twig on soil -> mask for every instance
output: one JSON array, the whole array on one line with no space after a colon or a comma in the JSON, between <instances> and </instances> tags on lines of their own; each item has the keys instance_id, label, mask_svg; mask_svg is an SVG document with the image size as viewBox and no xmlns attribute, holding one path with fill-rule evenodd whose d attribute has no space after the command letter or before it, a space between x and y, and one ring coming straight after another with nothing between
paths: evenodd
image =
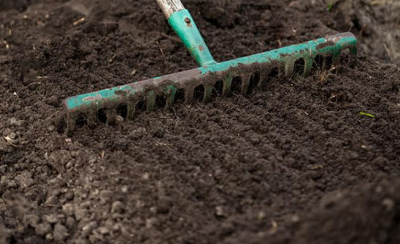
<instances>
[{"instance_id":1,"label":"twig on soil","mask_svg":"<svg viewBox=\"0 0 400 244\"><path fill-rule=\"evenodd\" d=\"M361 115L368 116L368 117L375 118L375 115L369 113L363 112L358 113Z\"/></svg>"},{"instance_id":2,"label":"twig on soil","mask_svg":"<svg viewBox=\"0 0 400 244\"><path fill-rule=\"evenodd\" d=\"M176 113L175 109L172 107L172 112L173 110L174 115L176 118L180 119L180 118Z\"/></svg>"},{"instance_id":3,"label":"twig on soil","mask_svg":"<svg viewBox=\"0 0 400 244\"><path fill-rule=\"evenodd\" d=\"M109 59L110 64L112 61L113 63L114 58L115 60L116 54L114 54L111 58L112 59Z\"/></svg>"},{"instance_id":4,"label":"twig on soil","mask_svg":"<svg viewBox=\"0 0 400 244\"><path fill-rule=\"evenodd\" d=\"M278 226L277 222L273 219L271 220L272 228L270 231L270 235L271 233L272 235L276 233L278 228Z\"/></svg>"},{"instance_id":5,"label":"twig on soil","mask_svg":"<svg viewBox=\"0 0 400 244\"><path fill-rule=\"evenodd\" d=\"M13 143L11 138L7 136L3 138L6 140L7 144L8 144L16 148L19 148L21 146L16 145Z\"/></svg>"},{"instance_id":6,"label":"twig on soil","mask_svg":"<svg viewBox=\"0 0 400 244\"><path fill-rule=\"evenodd\" d=\"M323 71L319 77L320 82L325 83L327 79L331 76L333 71L337 69L336 68L335 66L332 66L329 70L325 71Z\"/></svg>"},{"instance_id":7,"label":"twig on soil","mask_svg":"<svg viewBox=\"0 0 400 244\"><path fill-rule=\"evenodd\" d=\"M163 33L158 33L161 35L157 37L148 42L149 43L144 44L144 46L148 46L154 44L152 43L157 43L158 45L158 43L163 37L168 39L177 43L182 43L182 41L178 38L172 37L168 35Z\"/></svg>"},{"instance_id":8,"label":"twig on soil","mask_svg":"<svg viewBox=\"0 0 400 244\"><path fill-rule=\"evenodd\" d=\"M10 47L7 41L4 40L3 42L6 48L7 49L11 48Z\"/></svg>"},{"instance_id":9,"label":"twig on soil","mask_svg":"<svg viewBox=\"0 0 400 244\"><path fill-rule=\"evenodd\" d=\"M164 58L166 57L165 54L158 41L156 41L157 44Z\"/></svg>"},{"instance_id":10,"label":"twig on soil","mask_svg":"<svg viewBox=\"0 0 400 244\"><path fill-rule=\"evenodd\" d=\"M82 18L77 20L72 24L75 26L85 21L85 19L83 16Z\"/></svg>"},{"instance_id":11,"label":"twig on soil","mask_svg":"<svg viewBox=\"0 0 400 244\"><path fill-rule=\"evenodd\" d=\"M161 36L170 40L178 43L182 43L182 41L178 38L170 36L164 33L160 33Z\"/></svg>"},{"instance_id":12,"label":"twig on soil","mask_svg":"<svg viewBox=\"0 0 400 244\"><path fill-rule=\"evenodd\" d=\"M388 55L390 60L392 59L390 50L385 43L384 45L383 43L384 48Z\"/></svg>"}]
</instances>

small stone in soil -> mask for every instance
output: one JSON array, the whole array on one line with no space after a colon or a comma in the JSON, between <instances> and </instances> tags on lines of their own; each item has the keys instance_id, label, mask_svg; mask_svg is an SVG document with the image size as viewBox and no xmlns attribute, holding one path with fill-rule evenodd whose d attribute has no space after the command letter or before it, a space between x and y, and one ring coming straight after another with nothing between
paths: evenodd
<instances>
[{"instance_id":1,"label":"small stone in soil","mask_svg":"<svg viewBox=\"0 0 400 244\"><path fill-rule=\"evenodd\" d=\"M46 102L47 104L52 106L57 107L59 106L58 98L56 96L52 96L48 98L47 97Z\"/></svg>"},{"instance_id":2,"label":"small stone in soil","mask_svg":"<svg viewBox=\"0 0 400 244\"><path fill-rule=\"evenodd\" d=\"M125 207L125 206L122 202L118 201L117 201L113 203L112 206L111 212L114 213L122 213L124 211Z\"/></svg>"},{"instance_id":3,"label":"small stone in soil","mask_svg":"<svg viewBox=\"0 0 400 244\"><path fill-rule=\"evenodd\" d=\"M40 236L44 236L51 231L51 225L48 223L40 223L42 224L38 224L35 228L35 233Z\"/></svg>"},{"instance_id":4,"label":"small stone in soil","mask_svg":"<svg viewBox=\"0 0 400 244\"><path fill-rule=\"evenodd\" d=\"M74 198L74 192L72 190L68 190L65 194L65 198L69 201L73 200Z\"/></svg>"},{"instance_id":5,"label":"small stone in soil","mask_svg":"<svg viewBox=\"0 0 400 244\"><path fill-rule=\"evenodd\" d=\"M53 234L52 233L48 233L46 236L46 239L49 240L53 240L54 238Z\"/></svg>"},{"instance_id":6,"label":"small stone in soil","mask_svg":"<svg viewBox=\"0 0 400 244\"><path fill-rule=\"evenodd\" d=\"M122 186L121 189L122 193L127 193L128 191L128 186Z\"/></svg>"},{"instance_id":7,"label":"small stone in soil","mask_svg":"<svg viewBox=\"0 0 400 244\"><path fill-rule=\"evenodd\" d=\"M108 190L102 190L100 193L100 199L102 203L106 203L106 202L110 201L111 198L113 194L113 192Z\"/></svg>"},{"instance_id":8,"label":"small stone in soil","mask_svg":"<svg viewBox=\"0 0 400 244\"><path fill-rule=\"evenodd\" d=\"M89 223L82 228L82 235L84 236L88 236L97 226L97 222L93 221Z\"/></svg>"},{"instance_id":9,"label":"small stone in soil","mask_svg":"<svg viewBox=\"0 0 400 244\"><path fill-rule=\"evenodd\" d=\"M32 227L34 227L35 228L38 224L40 220L40 217L36 215L30 214L32 215L26 215L24 218L24 222Z\"/></svg>"},{"instance_id":10,"label":"small stone in soil","mask_svg":"<svg viewBox=\"0 0 400 244\"><path fill-rule=\"evenodd\" d=\"M103 235L105 235L109 233L110 231L108 228L104 227L100 227L99 229L98 227L98 232Z\"/></svg>"},{"instance_id":11,"label":"small stone in soil","mask_svg":"<svg viewBox=\"0 0 400 244\"><path fill-rule=\"evenodd\" d=\"M57 223L54 227L53 235L55 240L58 241L62 241L66 239L69 235L68 231L66 227L59 223Z\"/></svg>"},{"instance_id":12,"label":"small stone in soil","mask_svg":"<svg viewBox=\"0 0 400 244\"><path fill-rule=\"evenodd\" d=\"M59 219L58 218L56 214L49 214L51 215L46 215L44 219L45 219L45 221L51 224L53 224L57 223Z\"/></svg>"},{"instance_id":13,"label":"small stone in soil","mask_svg":"<svg viewBox=\"0 0 400 244\"><path fill-rule=\"evenodd\" d=\"M215 215L219 217L223 217L224 215L223 207L222 206L219 206L215 207L216 212L215 210Z\"/></svg>"},{"instance_id":14,"label":"small stone in soil","mask_svg":"<svg viewBox=\"0 0 400 244\"><path fill-rule=\"evenodd\" d=\"M51 195L53 196L51 196L46 200L45 205L56 205L58 201L58 200L57 196Z\"/></svg>"},{"instance_id":15,"label":"small stone in soil","mask_svg":"<svg viewBox=\"0 0 400 244\"><path fill-rule=\"evenodd\" d=\"M387 198L386 198L382 201L382 205L385 206L386 211L388 212L392 211L395 205L395 201L391 199Z\"/></svg>"},{"instance_id":16,"label":"small stone in soil","mask_svg":"<svg viewBox=\"0 0 400 244\"><path fill-rule=\"evenodd\" d=\"M147 219L146 222L146 228L151 228L157 225L159 221L158 220L157 218L149 218L151 219Z\"/></svg>"},{"instance_id":17,"label":"small stone in soil","mask_svg":"<svg viewBox=\"0 0 400 244\"><path fill-rule=\"evenodd\" d=\"M67 217L66 222L67 223L65 223L67 227L72 228L75 226L76 222L74 218L72 217Z\"/></svg>"},{"instance_id":18,"label":"small stone in soil","mask_svg":"<svg viewBox=\"0 0 400 244\"><path fill-rule=\"evenodd\" d=\"M22 187L25 188L31 186L34 182L33 178L32 180L32 175L28 172L26 171L22 173L15 177L16 182Z\"/></svg>"},{"instance_id":19,"label":"small stone in soil","mask_svg":"<svg viewBox=\"0 0 400 244\"><path fill-rule=\"evenodd\" d=\"M10 119L10 125L14 125L19 127L23 125L24 121L23 120L19 120L14 117Z\"/></svg>"},{"instance_id":20,"label":"small stone in soil","mask_svg":"<svg viewBox=\"0 0 400 244\"><path fill-rule=\"evenodd\" d=\"M149 180L150 176L149 173L145 173L142 175L142 179L145 180Z\"/></svg>"},{"instance_id":21,"label":"small stone in soil","mask_svg":"<svg viewBox=\"0 0 400 244\"><path fill-rule=\"evenodd\" d=\"M82 208L79 208L75 209L75 217L77 221L78 219L78 221L84 218L87 214L87 210Z\"/></svg>"},{"instance_id":22,"label":"small stone in soil","mask_svg":"<svg viewBox=\"0 0 400 244\"><path fill-rule=\"evenodd\" d=\"M12 140L16 139L17 135L15 132L11 132L9 135L9 138L13 139Z\"/></svg>"},{"instance_id":23,"label":"small stone in soil","mask_svg":"<svg viewBox=\"0 0 400 244\"><path fill-rule=\"evenodd\" d=\"M114 121L115 125L119 125L123 123L124 122L124 118L123 117L118 115L119 116L116 116Z\"/></svg>"},{"instance_id":24,"label":"small stone in soil","mask_svg":"<svg viewBox=\"0 0 400 244\"><path fill-rule=\"evenodd\" d=\"M72 216L74 213L74 208L72 204L66 203L68 204L64 204L62 208L63 213L69 216Z\"/></svg>"}]
</instances>

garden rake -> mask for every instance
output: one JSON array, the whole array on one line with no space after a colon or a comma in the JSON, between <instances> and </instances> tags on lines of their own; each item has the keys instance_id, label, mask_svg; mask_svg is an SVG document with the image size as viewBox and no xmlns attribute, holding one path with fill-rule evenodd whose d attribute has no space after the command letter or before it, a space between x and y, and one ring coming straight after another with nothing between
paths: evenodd
<instances>
[{"instance_id":1,"label":"garden rake","mask_svg":"<svg viewBox=\"0 0 400 244\"><path fill-rule=\"evenodd\" d=\"M74 131L78 127L86 125L94 125L100 122L112 124L118 121L135 119L142 111L151 111L157 108L171 108L175 103L189 104L197 99L206 102L217 96L227 96L235 91L242 94L246 94L251 90L264 87L269 77L276 76L283 77L291 77L296 71L302 75L308 75L317 61L323 69L327 69L329 65L338 63L342 52L348 50L351 59L355 60L357 53L357 39L352 33L343 33L303 43L220 63L215 61L200 33L189 11L185 9L180 0L156 0L168 19L169 24L179 37L193 58L200 67L194 69L137 82L125 85L68 98L64 102L67 112L67 131Z\"/></svg>"}]
</instances>

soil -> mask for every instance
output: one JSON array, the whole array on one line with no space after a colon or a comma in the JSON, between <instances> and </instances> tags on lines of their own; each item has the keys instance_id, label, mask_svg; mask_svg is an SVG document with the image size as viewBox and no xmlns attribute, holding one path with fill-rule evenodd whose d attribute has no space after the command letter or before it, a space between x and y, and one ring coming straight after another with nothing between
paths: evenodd
<instances>
[{"instance_id":1,"label":"soil","mask_svg":"<svg viewBox=\"0 0 400 244\"><path fill-rule=\"evenodd\" d=\"M83 126L71 136L66 135L61 125L63 113L62 100L73 95L193 68L195 64L168 26L155 1L135 0L35 0L7 0L0 3L0 155L0 243L77 243L300 243L400 243L400 126L400 68L379 54L372 53L374 42L362 42L357 65L350 67L343 62L329 71L314 71L312 76L270 80L265 88L246 96L236 95L206 104L196 103L186 106L177 106L172 112L160 111L145 113L135 120L113 126L99 125L95 130ZM330 11L325 2L316 0L292 1L256 0L224 1L186 0L185 5L190 10L217 60L222 61L305 41L341 31L346 25L339 9L340 1ZM364 3L359 1L351 4L360 13ZM397 25L380 21L381 25Z\"/></svg>"},{"instance_id":2,"label":"soil","mask_svg":"<svg viewBox=\"0 0 400 244\"><path fill-rule=\"evenodd\" d=\"M325 2L330 2L334 3L332 6L331 11L335 14L336 26L339 30L344 31L350 30L357 35L362 44L360 48L370 55L378 57L382 59L388 60L400 66L400 15L398 14L400 11L400 1L389 1L385 0L381 1L359 0L337 1L339 0L325 0Z\"/></svg>"}]
</instances>

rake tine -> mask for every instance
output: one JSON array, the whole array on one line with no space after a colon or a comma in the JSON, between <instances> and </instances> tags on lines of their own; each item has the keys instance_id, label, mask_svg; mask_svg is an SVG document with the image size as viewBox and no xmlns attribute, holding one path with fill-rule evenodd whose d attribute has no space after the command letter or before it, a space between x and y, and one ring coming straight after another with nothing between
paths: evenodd
<instances>
[{"instance_id":1,"label":"rake tine","mask_svg":"<svg viewBox=\"0 0 400 244\"><path fill-rule=\"evenodd\" d=\"M231 89L233 78L231 75L228 75L224 81L223 86L223 94L221 95L226 96L230 95L231 91Z\"/></svg>"},{"instance_id":2,"label":"rake tine","mask_svg":"<svg viewBox=\"0 0 400 244\"><path fill-rule=\"evenodd\" d=\"M136 106L137 102L132 98L130 97L128 98L127 107L127 115L126 119L128 120L132 120L134 119L135 109L136 111Z\"/></svg>"},{"instance_id":3,"label":"rake tine","mask_svg":"<svg viewBox=\"0 0 400 244\"><path fill-rule=\"evenodd\" d=\"M205 87L204 102L206 103L210 101L211 101L213 93L213 85L206 85Z\"/></svg>"},{"instance_id":4,"label":"rake tine","mask_svg":"<svg viewBox=\"0 0 400 244\"><path fill-rule=\"evenodd\" d=\"M92 110L86 113L86 119L87 123L90 128L94 128L96 125L98 120L96 116L96 111Z\"/></svg>"},{"instance_id":5,"label":"rake tine","mask_svg":"<svg viewBox=\"0 0 400 244\"><path fill-rule=\"evenodd\" d=\"M284 64L284 73L285 71L284 75L287 79L288 78L292 76L294 72L294 68L295 60L289 59L291 60L287 60Z\"/></svg>"},{"instance_id":6,"label":"rake tine","mask_svg":"<svg viewBox=\"0 0 400 244\"><path fill-rule=\"evenodd\" d=\"M146 110L149 111L154 111L155 109L156 98L155 93L154 91L149 91L146 96Z\"/></svg>"},{"instance_id":7,"label":"rake tine","mask_svg":"<svg viewBox=\"0 0 400 244\"><path fill-rule=\"evenodd\" d=\"M241 94L244 95L248 93L250 82L250 80L252 76L252 74L247 74L242 77L242 81Z\"/></svg>"},{"instance_id":8,"label":"rake tine","mask_svg":"<svg viewBox=\"0 0 400 244\"><path fill-rule=\"evenodd\" d=\"M268 81L268 75L270 72L270 68L264 68L266 69L262 69L260 73L260 80L258 86L260 88L264 88L266 85Z\"/></svg>"}]
</instances>

